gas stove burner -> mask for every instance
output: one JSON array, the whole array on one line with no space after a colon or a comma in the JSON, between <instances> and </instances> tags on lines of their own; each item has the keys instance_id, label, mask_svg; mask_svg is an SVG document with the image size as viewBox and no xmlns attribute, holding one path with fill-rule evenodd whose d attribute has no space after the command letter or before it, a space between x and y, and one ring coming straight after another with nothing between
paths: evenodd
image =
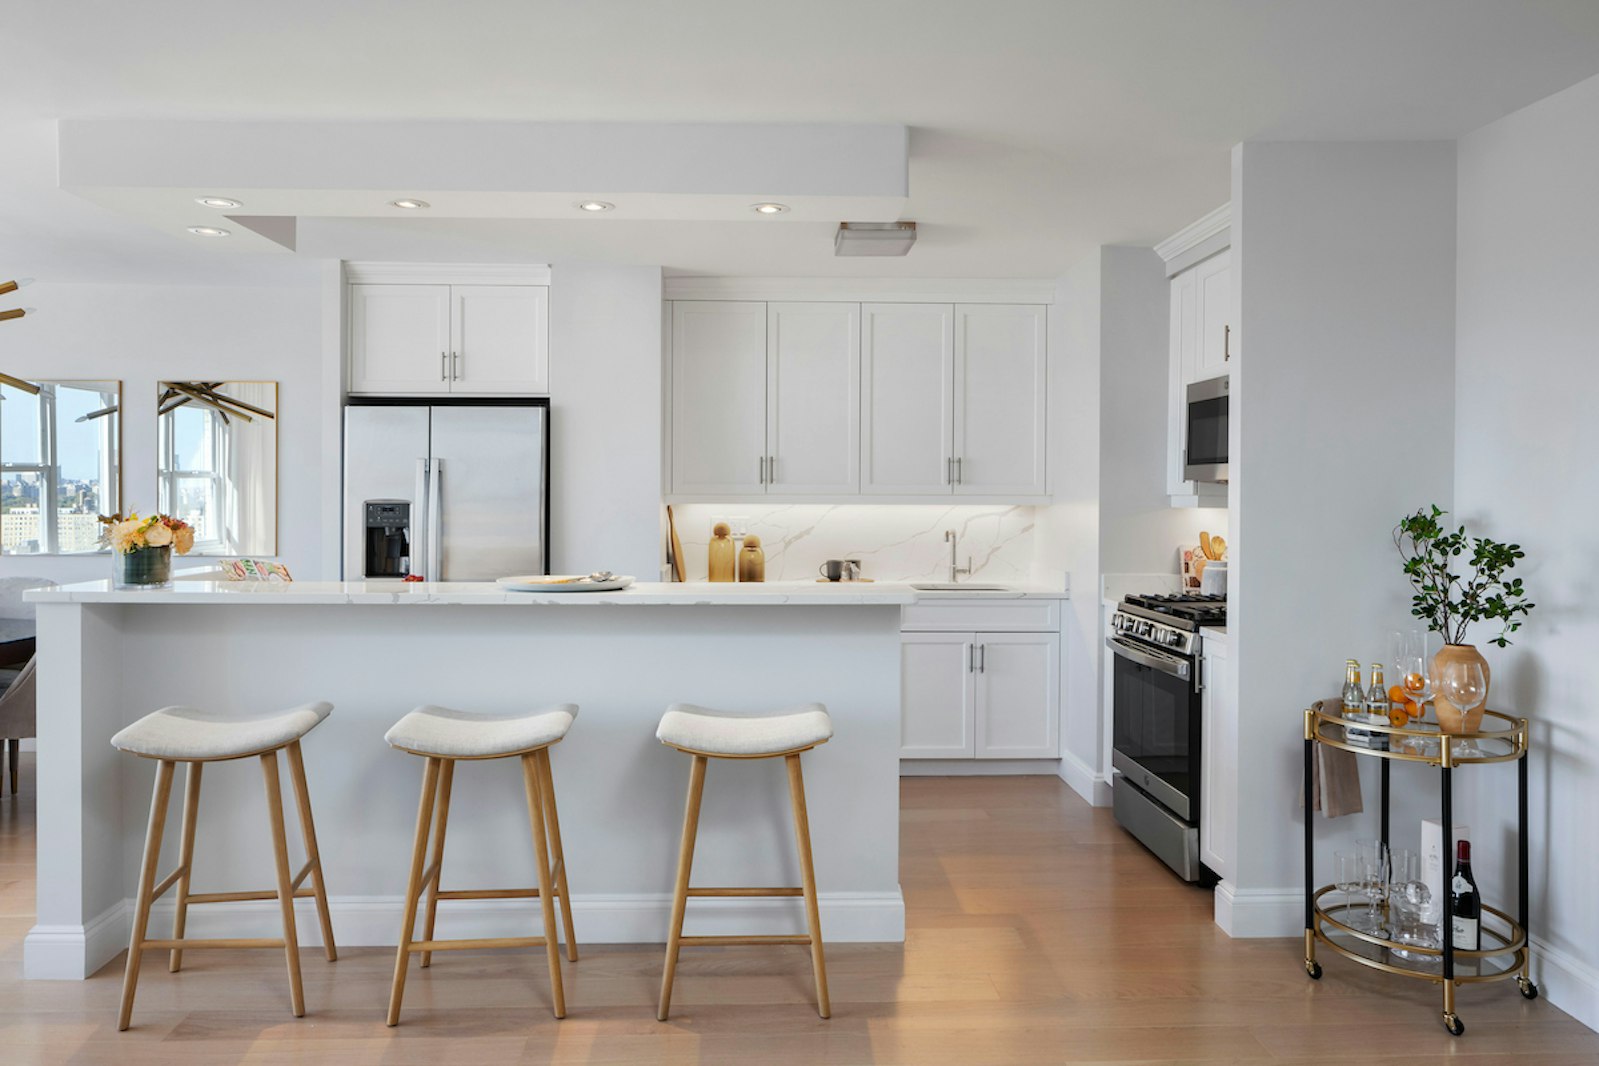
<instances>
[{"instance_id":1,"label":"gas stove burner","mask_svg":"<svg viewBox=\"0 0 1599 1066\"><path fill-rule=\"evenodd\" d=\"M1204 625L1224 625L1226 620L1226 597L1219 595L1208 595L1193 593L1175 593L1171 594L1142 594L1125 596L1121 603L1121 608L1147 618L1168 620L1170 624L1192 631Z\"/></svg>"}]
</instances>

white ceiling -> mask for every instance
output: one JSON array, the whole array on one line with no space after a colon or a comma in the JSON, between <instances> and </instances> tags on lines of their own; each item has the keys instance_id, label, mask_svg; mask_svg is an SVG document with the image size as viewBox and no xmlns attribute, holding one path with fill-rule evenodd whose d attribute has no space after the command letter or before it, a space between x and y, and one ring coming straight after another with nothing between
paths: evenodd
<instances>
[{"instance_id":1,"label":"white ceiling","mask_svg":"<svg viewBox=\"0 0 1599 1066\"><path fill-rule=\"evenodd\" d=\"M1101 243L1151 244L1227 199L1230 146L1243 139L1452 138L1599 72L1599 4L1591 0L877 0L579 0L553 1L290 0L261 4L145 5L100 2L8 4L0 28L0 273L78 280L281 281L307 277L315 258L656 262L679 274L1049 277ZM216 255L187 236L160 232L55 189L54 118L209 119L500 119L566 121L890 122L912 127L909 208L922 231L916 249L902 261L834 259L830 223L562 221L400 218L303 221L298 256Z\"/></svg>"}]
</instances>

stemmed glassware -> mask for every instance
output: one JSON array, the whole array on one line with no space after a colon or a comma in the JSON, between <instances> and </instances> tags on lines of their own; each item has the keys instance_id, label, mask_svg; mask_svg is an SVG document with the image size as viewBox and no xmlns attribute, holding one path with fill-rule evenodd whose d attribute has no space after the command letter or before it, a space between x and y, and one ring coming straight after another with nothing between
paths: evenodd
<instances>
[{"instance_id":1,"label":"stemmed glassware","mask_svg":"<svg viewBox=\"0 0 1599 1066\"><path fill-rule=\"evenodd\" d=\"M1367 899L1368 909L1362 924L1363 930L1379 936L1386 936L1383 911L1378 905L1386 901L1390 877L1390 852L1387 844L1379 840L1365 840L1357 842L1360 872L1360 889Z\"/></svg>"},{"instance_id":2,"label":"stemmed glassware","mask_svg":"<svg viewBox=\"0 0 1599 1066\"><path fill-rule=\"evenodd\" d=\"M1439 671L1438 686L1443 696L1458 708L1463 715L1468 715L1486 700L1487 682L1481 663L1474 661L1453 661L1443 664ZM1469 756L1481 754L1475 745L1468 740L1457 742L1459 754Z\"/></svg>"},{"instance_id":3,"label":"stemmed glassware","mask_svg":"<svg viewBox=\"0 0 1599 1066\"><path fill-rule=\"evenodd\" d=\"M1421 879L1422 865L1420 857L1414 850L1392 850L1390 857L1391 877L1389 900L1393 922L1392 939L1398 943L1434 949L1440 945L1436 927L1422 920L1431 896L1430 887ZM1438 956L1394 947L1393 954L1413 963L1426 965L1439 962Z\"/></svg>"},{"instance_id":4,"label":"stemmed glassware","mask_svg":"<svg viewBox=\"0 0 1599 1066\"><path fill-rule=\"evenodd\" d=\"M1361 857L1357 852L1339 851L1334 854L1336 880L1335 885L1338 891L1344 895L1345 903L1342 918L1346 925L1369 932L1369 916L1354 910L1354 893L1362 888L1362 874Z\"/></svg>"},{"instance_id":5,"label":"stemmed glassware","mask_svg":"<svg viewBox=\"0 0 1599 1066\"><path fill-rule=\"evenodd\" d=\"M1419 715L1424 713L1426 705L1433 700L1436 694L1432 665L1429 660L1427 634L1425 630L1413 628L1404 634L1394 633L1391 637L1391 645L1395 652L1395 676L1407 698L1413 702Z\"/></svg>"}]
</instances>

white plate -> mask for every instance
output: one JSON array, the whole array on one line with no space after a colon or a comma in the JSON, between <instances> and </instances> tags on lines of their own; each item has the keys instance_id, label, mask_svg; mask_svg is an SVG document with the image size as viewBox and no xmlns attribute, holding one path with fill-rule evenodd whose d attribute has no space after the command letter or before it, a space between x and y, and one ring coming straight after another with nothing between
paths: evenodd
<instances>
[{"instance_id":1,"label":"white plate","mask_svg":"<svg viewBox=\"0 0 1599 1066\"><path fill-rule=\"evenodd\" d=\"M574 593L615 591L627 588L635 579L630 576L618 576L603 582L595 582L585 577L581 580L564 583L555 583L553 579L560 575L525 575L499 578L496 583L511 591L549 593Z\"/></svg>"}]
</instances>

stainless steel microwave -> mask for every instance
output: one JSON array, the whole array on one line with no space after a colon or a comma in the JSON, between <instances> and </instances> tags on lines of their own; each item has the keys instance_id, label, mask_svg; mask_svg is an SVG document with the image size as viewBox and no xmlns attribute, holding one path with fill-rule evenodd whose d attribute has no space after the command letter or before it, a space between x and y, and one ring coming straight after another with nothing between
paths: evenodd
<instances>
[{"instance_id":1,"label":"stainless steel microwave","mask_svg":"<svg viewBox=\"0 0 1599 1066\"><path fill-rule=\"evenodd\" d=\"M1202 483L1227 483L1229 479L1228 456L1229 378L1225 376L1193 383L1187 387L1185 417L1185 440L1184 479Z\"/></svg>"}]
</instances>

